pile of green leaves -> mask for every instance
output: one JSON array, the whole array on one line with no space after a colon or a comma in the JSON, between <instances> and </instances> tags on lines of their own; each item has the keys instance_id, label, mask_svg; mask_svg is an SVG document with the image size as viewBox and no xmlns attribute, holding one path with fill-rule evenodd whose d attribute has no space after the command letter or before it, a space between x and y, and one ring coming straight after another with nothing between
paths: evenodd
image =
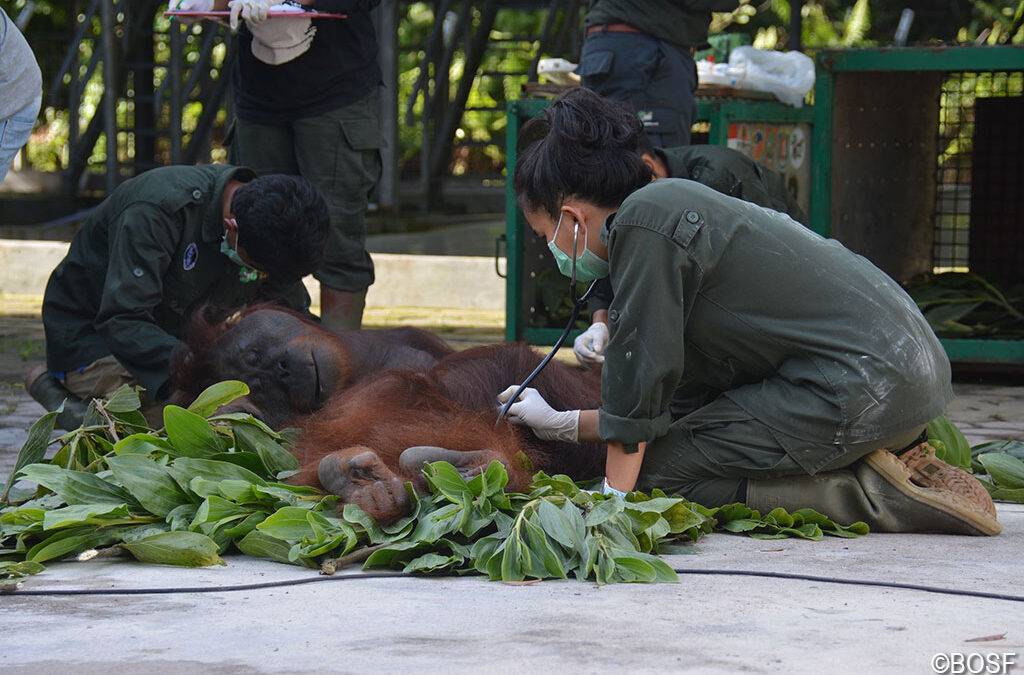
<instances>
[{"instance_id":1,"label":"pile of green leaves","mask_svg":"<svg viewBox=\"0 0 1024 675\"><path fill-rule=\"evenodd\" d=\"M994 500L1020 503L1024 503L1024 441L1011 440L988 442L975 446L972 450L972 463L975 474L986 474L977 477L989 492Z\"/></svg>"},{"instance_id":2,"label":"pile of green leaves","mask_svg":"<svg viewBox=\"0 0 1024 675\"><path fill-rule=\"evenodd\" d=\"M1024 285L1018 285L1004 290L976 274L950 272L936 275L927 275L913 281L907 289L934 331L941 337L958 338L980 338L1019 339L1024 338Z\"/></svg>"},{"instance_id":3,"label":"pile of green leaves","mask_svg":"<svg viewBox=\"0 0 1024 675\"><path fill-rule=\"evenodd\" d=\"M973 473L986 488L994 500L1024 503L1024 441L1011 440L985 442L972 447L964 435L948 418L938 417L927 426L929 443L935 448L937 457L948 463Z\"/></svg>"},{"instance_id":4,"label":"pile of green leaves","mask_svg":"<svg viewBox=\"0 0 1024 675\"><path fill-rule=\"evenodd\" d=\"M83 427L51 442L55 413L45 415L32 427L2 496L6 506L0 510L0 578L17 578L42 571L44 562L75 556L128 555L144 562L189 566L219 565L221 554L234 549L246 554L331 572L358 559L370 568L388 568L421 573L478 573L503 581L551 578L594 579L601 583L675 580L675 572L657 556L661 547L673 540L694 541L716 529L762 538L797 537L816 541L824 536L853 537L868 532L863 522L844 527L807 508L790 514L780 508L763 515L739 503L712 510L656 490L649 495L634 492L625 499L588 492L565 476L537 474L528 493L507 493L508 473L497 461L469 480L444 461L425 466L426 494L418 495L407 485L413 507L409 516L388 525L378 524L354 503L339 507L338 497L282 482L298 468L286 437L246 414L215 414L219 407L249 392L243 383L226 381L208 389L188 408L167 406L162 430L147 428L136 391L124 387L106 401L94 401ZM12 485L17 477L35 484L30 490ZM49 445L59 446L51 461L43 460Z\"/></svg>"}]
</instances>

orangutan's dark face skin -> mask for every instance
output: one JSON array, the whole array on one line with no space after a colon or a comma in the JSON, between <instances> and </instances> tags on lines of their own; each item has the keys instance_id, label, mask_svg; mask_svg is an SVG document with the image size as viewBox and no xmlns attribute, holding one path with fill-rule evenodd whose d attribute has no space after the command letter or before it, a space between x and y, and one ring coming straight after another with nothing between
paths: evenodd
<instances>
[{"instance_id":1,"label":"orangutan's dark face skin","mask_svg":"<svg viewBox=\"0 0 1024 675\"><path fill-rule=\"evenodd\" d=\"M318 410L333 393L343 375L339 348L335 340L325 339L326 331L288 314L271 310L259 310L244 317L218 340L213 350L213 365L217 380L237 379L246 382L251 393L238 408L254 413L275 429L292 418Z\"/></svg>"}]
</instances>

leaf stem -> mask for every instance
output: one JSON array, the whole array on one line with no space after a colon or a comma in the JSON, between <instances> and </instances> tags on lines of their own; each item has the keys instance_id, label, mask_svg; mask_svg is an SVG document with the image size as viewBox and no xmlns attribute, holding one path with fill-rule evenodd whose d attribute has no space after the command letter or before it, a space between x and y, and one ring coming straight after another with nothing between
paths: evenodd
<instances>
[{"instance_id":1,"label":"leaf stem","mask_svg":"<svg viewBox=\"0 0 1024 675\"><path fill-rule=\"evenodd\" d=\"M321 565L321 574L328 575L333 575L337 569L356 563L363 562L367 559L375 552L393 544L395 542L388 542L363 548L343 556L336 558L325 559Z\"/></svg>"}]
</instances>

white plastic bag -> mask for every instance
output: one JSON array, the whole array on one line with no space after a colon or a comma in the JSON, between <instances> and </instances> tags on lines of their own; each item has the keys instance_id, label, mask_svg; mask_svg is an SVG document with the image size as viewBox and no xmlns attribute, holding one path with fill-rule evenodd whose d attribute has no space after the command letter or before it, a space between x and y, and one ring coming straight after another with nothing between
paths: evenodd
<instances>
[{"instance_id":1,"label":"white plastic bag","mask_svg":"<svg viewBox=\"0 0 1024 675\"><path fill-rule=\"evenodd\" d=\"M733 86L741 88L772 93L781 101L795 107L802 107L805 96L814 85L815 79L814 61L805 54L795 51L783 52L768 50L761 50L748 46L741 46L732 50L729 59L729 70L743 76L738 80L742 83Z\"/></svg>"}]
</instances>

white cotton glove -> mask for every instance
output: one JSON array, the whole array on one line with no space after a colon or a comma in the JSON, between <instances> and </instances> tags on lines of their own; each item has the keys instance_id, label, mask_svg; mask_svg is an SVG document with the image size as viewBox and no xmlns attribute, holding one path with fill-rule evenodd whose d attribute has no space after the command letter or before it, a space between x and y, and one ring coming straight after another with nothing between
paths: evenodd
<instances>
[{"instance_id":1,"label":"white cotton glove","mask_svg":"<svg viewBox=\"0 0 1024 675\"><path fill-rule=\"evenodd\" d=\"M228 4L230 15L229 23L232 30L237 31L239 24L239 18L252 23L259 23L267 19L269 10L273 3L272 0L231 0Z\"/></svg>"},{"instance_id":2,"label":"white cotton glove","mask_svg":"<svg viewBox=\"0 0 1024 675\"><path fill-rule=\"evenodd\" d=\"M520 396L517 402L511 406L508 412L508 419L513 423L530 427L539 438L546 440L578 442L579 410L563 411L554 411L535 388L527 388ZM498 394L498 401L505 404L515 392L518 386L513 386Z\"/></svg>"},{"instance_id":3,"label":"white cotton glove","mask_svg":"<svg viewBox=\"0 0 1024 675\"><path fill-rule=\"evenodd\" d=\"M575 355L580 364L589 365L603 363L605 359L604 353L609 341L609 331L606 324L602 322L595 322L587 330L575 339L573 349Z\"/></svg>"},{"instance_id":4,"label":"white cotton glove","mask_svg":"<svg viewBox=\"0 0 1024 675\"><path fill-rule=\"evenodd\" d=\"M214 10L214 6L215 0L170 0L168 7L168 11L197 12L209 12ZM198 18L188 17L178 17L184 23L194 23L202 20Z\"/></svg>"}]
</instances>

